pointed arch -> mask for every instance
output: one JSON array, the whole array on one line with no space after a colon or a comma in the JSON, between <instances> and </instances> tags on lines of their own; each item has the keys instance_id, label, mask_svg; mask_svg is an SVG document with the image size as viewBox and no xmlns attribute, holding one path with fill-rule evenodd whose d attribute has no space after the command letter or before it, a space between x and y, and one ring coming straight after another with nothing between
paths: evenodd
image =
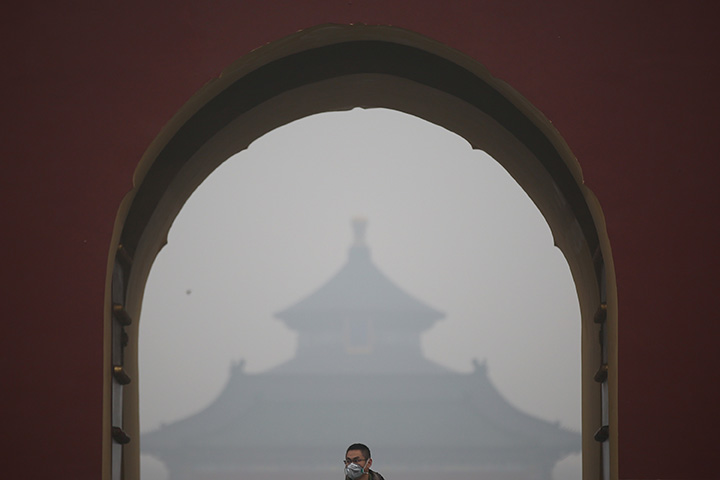
<instances>
[{"instance_id":1,"label":"pointed arch","mask_svg":"<svg viewBox=\"0 0 720 480\"><path fill-rule=\"evenodd\" d=\"M614 458L607 449L616 448L615 429L607 428L614 420L616 308L614 278L609 244L600 207L591 192L583 185L580 166L557 131L525 98L492 76L477 61L421 35L390 27L346 26L331 25L312 28L266 46L240 59L195 95L169 123L147 151L135 172L134 187L122 203L116 221L108 272L106 357L108 377L106 383L106 430L114 434L104 450L108 456L115 452L112 462L118 478L138 479L139 442L121 443L138 436L138 413L137 372L137 324L144 288L153 260L164 244L170 226L190 194L218 165L269 131L303 117L321 112L380 107L406 112L443 127L465 138L474 148L484 150L499 162L528 194L548 222L557 245L567 259L577 289L582 317L583 367L583 438L584 478L593 479L612 468L602 459ZM124 450L122 474L119 465L120 450ZM601 346L597 341L598 335L606 339Z\"/></svg>"}]
</instances>

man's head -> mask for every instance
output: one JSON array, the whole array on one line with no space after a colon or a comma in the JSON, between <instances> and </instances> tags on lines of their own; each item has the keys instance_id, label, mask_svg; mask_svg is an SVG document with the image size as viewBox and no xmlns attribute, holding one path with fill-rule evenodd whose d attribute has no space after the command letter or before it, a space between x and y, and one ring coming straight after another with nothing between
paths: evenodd
<instances>
[{"instance_id":1,"label":"man's head","mask_svg":"<svg viewBox=\"0 0 720 480\"><path fill-rule=\"evenodd\" d=\"M366 478L372 464L372 460L370 450L365 444L356 443L351 445L347 448L344 462L346 466L346 477L350 473L347 467L352 464L359 466L362 470L360 474L354 478Z\"/></svg>"}]
</instances>

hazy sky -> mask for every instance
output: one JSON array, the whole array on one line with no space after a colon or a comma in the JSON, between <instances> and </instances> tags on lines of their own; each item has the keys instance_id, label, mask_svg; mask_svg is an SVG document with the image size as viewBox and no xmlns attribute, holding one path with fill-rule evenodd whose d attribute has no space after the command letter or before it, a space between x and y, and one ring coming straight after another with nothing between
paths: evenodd
<instances>
[{"instance_id":1,"label":"hazy sky","mask_svg":"<svg viewBox=\"0 0 720 480\"><path fill-rule=\"evenodd\" d=\"M375 264L404 290L447 315L422 337L426 357L457 371L471 371L473 359L486 360L490 378L507 400L526 412L580 431L580 317L577 298L567 263L553 242L548 225L524 192L493 159L450 132L409 115L382 109L348 111L315 115L270 132L220 166L191 197L172 226L166 246L157 257L147 284L140 325L140 383L141 431L147 431L198 411L217 397L226 382L231 361L244 359L247 372L261 372L293 356L296 337L272 314L290 306L320 286L344 264L353 237L350 222L355 215L368 219L367 241Z\"/></svg>"}]
</instances>

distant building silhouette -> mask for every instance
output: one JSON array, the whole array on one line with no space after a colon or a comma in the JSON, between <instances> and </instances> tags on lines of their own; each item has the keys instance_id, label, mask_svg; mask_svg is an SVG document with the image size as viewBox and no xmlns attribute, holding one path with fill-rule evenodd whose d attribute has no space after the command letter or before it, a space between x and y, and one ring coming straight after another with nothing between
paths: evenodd
<instances>
[{"instance_id":1,"label":"distant building silhouette","mask_svg":"<svg viewBox=\"0 0 720 480\"><path fill-rule=\"evenodd\" d=\"M296 479L341 478L344 448L355 441L367 443L373 451L374 466L390 480L445 479L548 480L558 459L580 451L581 437L554 424L523 413L507 402L488 379L485 364L475 363L474 373L455 373L422 357L419 335L444 316L400 289L373 264L364 236L366 221L354 220L355 242L350 248L348 261L332 279L306 298L275 315L299 333L297 354L293 359L262 374L245 374L242 364L233 365L227 386L215 401L201 412L142 436L142 451L160 458L171 471L171 480L274 479L284 477Z\"/></svg>"}]
</instances>

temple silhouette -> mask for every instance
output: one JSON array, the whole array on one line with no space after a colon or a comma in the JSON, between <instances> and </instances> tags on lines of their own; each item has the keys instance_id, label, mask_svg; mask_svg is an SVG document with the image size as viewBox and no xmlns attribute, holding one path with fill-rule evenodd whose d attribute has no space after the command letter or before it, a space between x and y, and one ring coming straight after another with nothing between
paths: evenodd
<instances>
[{"instance_id":1,"label":"temple silhouette","mask_svg":"<svg viewBox=\"0 0 720 480\"><path fill-rule=\"evenodd\" d=\"M362 218L353 220L354 238L346 264L318 290L274 316L299 333L296 357L263 373L247 374L241 362L233 365L228 383L215 401L198 413L145 434L141 440L142 452L160 458L170 470L170 480L295 479L341 478L344 449L353 442L367 443L373 451L374 467L390 480L437 479L549 480L556 461L581 449L581 435L525 413L512 406L490 382L485 364L476 362L473 373L458 373L431 362L422 355L419 335L445 315L402 290L374 265L365 238L366 223Z\"/></svg>"}]
</instances>

